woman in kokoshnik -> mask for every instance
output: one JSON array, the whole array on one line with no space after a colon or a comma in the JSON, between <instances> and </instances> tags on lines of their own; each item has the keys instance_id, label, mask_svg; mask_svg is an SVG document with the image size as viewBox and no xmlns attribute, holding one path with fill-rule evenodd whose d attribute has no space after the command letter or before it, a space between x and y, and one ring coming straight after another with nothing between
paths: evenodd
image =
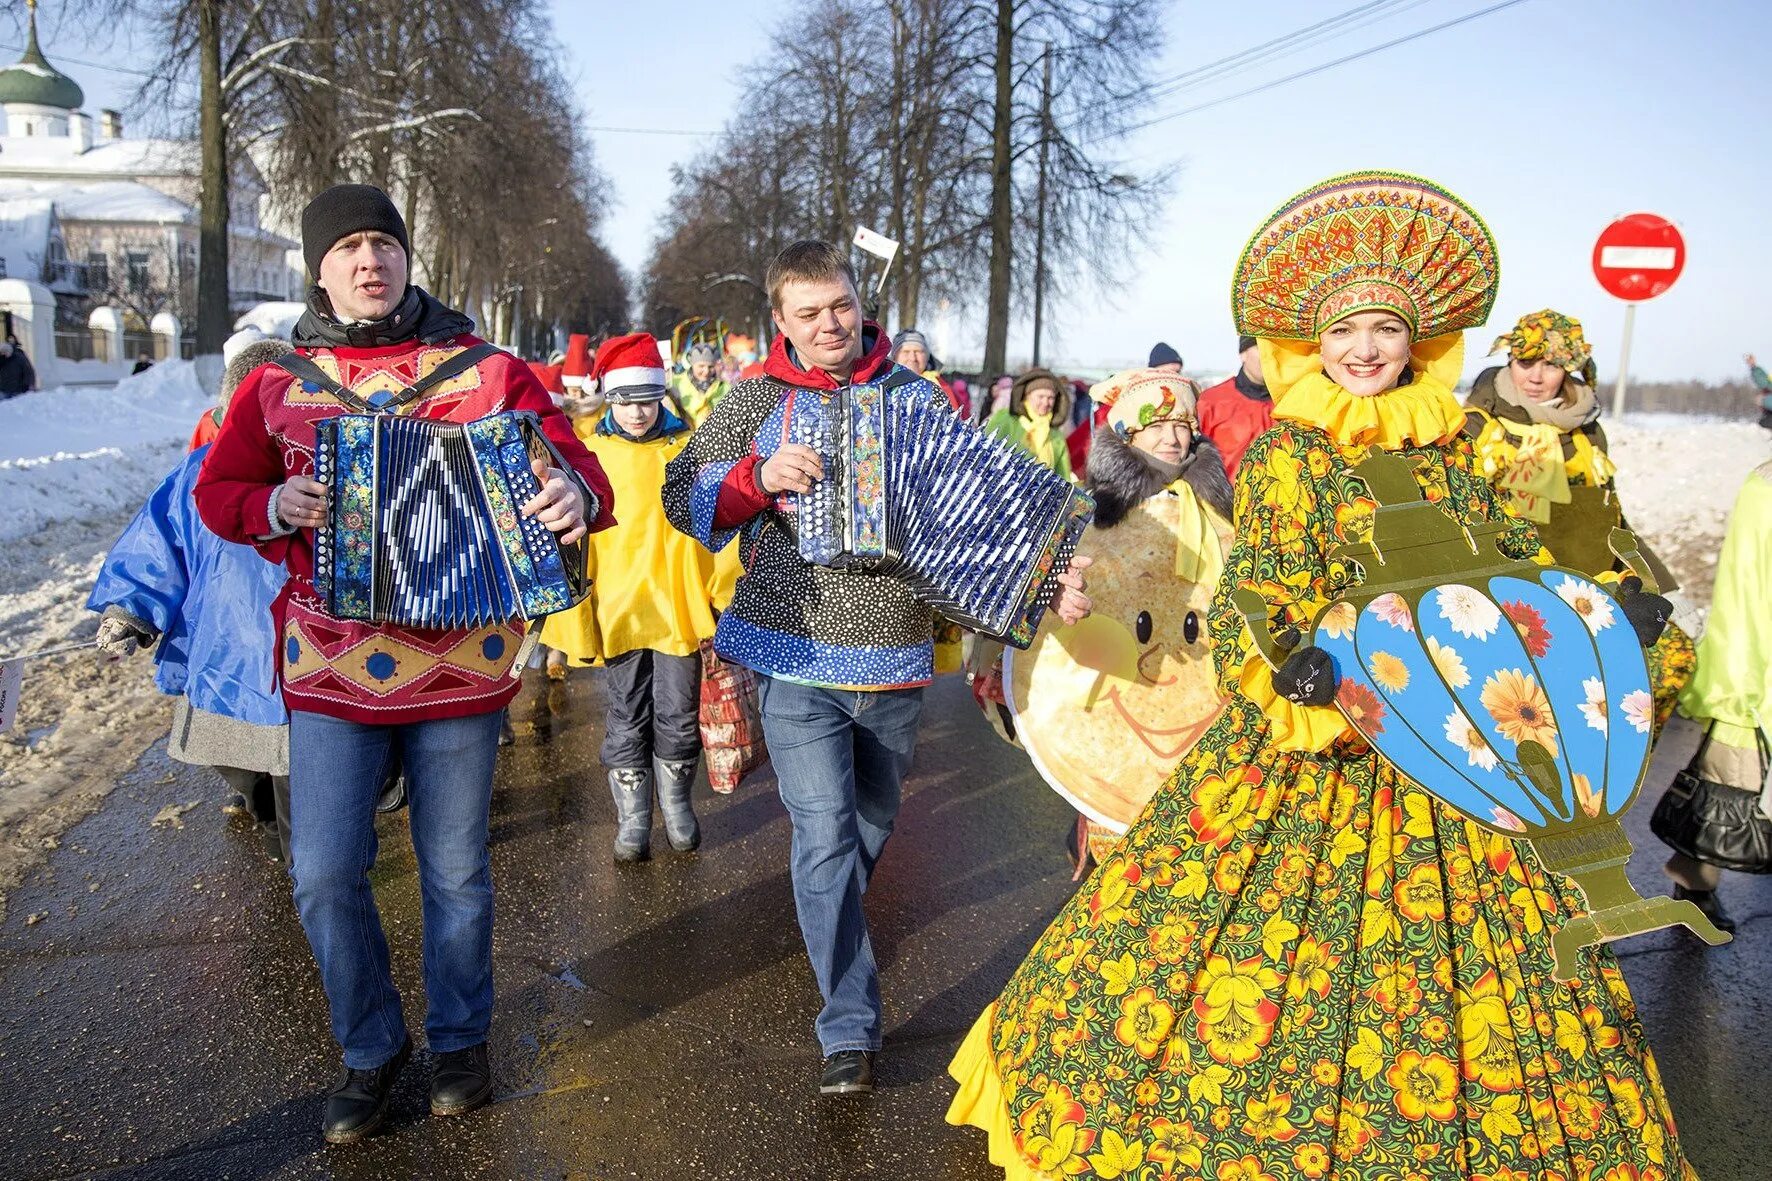
<instances>
[{"instance_id":1,"label":"woman in kokoshnik","mask_svg":"<svg viewBox=\"0 0 1772 1181\"><path fill-rule=\"evenodd\" d=\"M1511 511L1535 524L1540 540L1560 565L1597 578L1623 569L1607 546L1612 527L1627 527L1620 505L1595 387L1596 367L1580 321L1548 308L1521 317L1510 332L1497 338L1490 353L1507 350L1508 362L1480 372L1465 403L1465 434L1471 439L1480 471ZM1648 654L1657 731L1670 715L1682 688L1691 679L1696 659L1694 642L1682 629L1670 624ZM1674 588L1672 577L1651 551L1646 538L1638 537L1639 548L1666 592Z\"/></svg>"},{"instance_id":2,"label":"woman in kokoshnik","mask_svg":"<svg viewBox=\"0 0 1772 1181\"><path fill-rule=\"evenodd\" d=\"M1575 980L1553 981L1552 933L1582 905L1578 890L1542 871L1531 848L1468 823L1384 762L1329 704L1336 676L1320 649L1303 645L1276 673L1258 656L1230 595L1245 586L1263 595L1275 631L1307 625L1358 576L1330 548L1368 534L1375 505L1351 468L1376 447L1409 459L1427 499L1465 525L1505 516L1490 487L1477 473L1451 386L1462 364L1461 330L1484 322L1499 273L1488 229L1453 196L1418 178L1366 172L1328 180L1283 206L1243 251L1232 292L1237 331L1259 336L1277 420L1251 447L1236 475L1235 535L1210 618L1214 659L1231 702L1113 852L1054 921L964 1042L949 1069L960 1085L947 1119L988 1131L990 1158L1012 1178L1429 1181L1691 1181L1662 1088L1613 953L1584 948ZM1516 521L1500 541L1511 557L1547 560L1528 522ZM1654 602L1623 603L1632 625Z\"/></svg>"}]
</instances>

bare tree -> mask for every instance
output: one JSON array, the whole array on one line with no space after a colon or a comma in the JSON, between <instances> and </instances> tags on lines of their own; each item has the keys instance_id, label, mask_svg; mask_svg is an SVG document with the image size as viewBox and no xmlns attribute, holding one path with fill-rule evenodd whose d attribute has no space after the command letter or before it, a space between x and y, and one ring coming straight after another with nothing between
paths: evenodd
<instances>
[{"instance_id":1,"label":"bare tree","mask_svg":"<svg viewBox=\"0 0 1772 1181\"><path fill-rule=\"evenodd\" d=\"M469 310L497 340L541 342L571 307L601 309L627 301L626 282L595 236L606 206L605 184L579 134L569 88L555 66L552 32L541 0L447 0L397 11L373 0L101 0L104 16L129 16L153 30L161 45L160 64L139 98L176 114L193 70L198 76L204 226L200 267L207 277L219 258L221 281L200 280L200 291L215 290L219 306L200 293L199 349L207 323L225 335L229 319L226 303L227 177L222 161L249 149L262 164L276 206L288 221L314 192L345 178L379 184L402 206L415 244L412 274L448 301ZM566 283L598 283L594 292L567 292Z\"/></svg>"},{"instance_id":2,"label":"bare tree","mask_svg":"<svg viewBox=\"0 0 1772 1181\"><path fill-rule=\"evenodd\" d=\"M750 65L734 120L711 148L679 172L646 279L647 322L657 332L682 315L756 316L760 307L755 290L733 276L758 277L773 251L792 238L817 234L842 242L861 224L899 240L902 252L879 314L902 325L914 322L930 297L987 305L986 367L1002 368L1015 305L1031 303L1032 283L1014 283L1042 244L1048 291L1104 279L1126 270L1130 239L1149 222L1158 177L1138 177L1103 152L1127 126L1138 65L1156 45L1155 0L826 0L794 17L768 58ZM1030 183L1042 153L1048 184ZM1042 67L1052 71L1050 87L1041 89Z\"/></svg>"}]
</instances>

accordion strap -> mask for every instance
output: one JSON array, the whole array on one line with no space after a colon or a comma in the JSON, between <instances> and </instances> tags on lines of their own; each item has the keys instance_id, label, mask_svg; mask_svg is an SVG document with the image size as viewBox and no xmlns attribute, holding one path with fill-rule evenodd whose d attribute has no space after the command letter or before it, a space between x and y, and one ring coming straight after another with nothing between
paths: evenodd
<instances>
[{"instance_id":1,"label":"accordion strap","mask_svg":"<svg viewBox=\"0 0 1772 1181\"><path fill-rule=\"evenodd\" d=\"M457 376L482 360L502 351L496 345L481 343L462 350L446 358L428 373L393 395L377 394L372 402L331 377L311 359L296 353L285 354L272 362L294 377L321 387L356 411L368 413L393 413L438 385Z\"/></svg>"}]
</instances>

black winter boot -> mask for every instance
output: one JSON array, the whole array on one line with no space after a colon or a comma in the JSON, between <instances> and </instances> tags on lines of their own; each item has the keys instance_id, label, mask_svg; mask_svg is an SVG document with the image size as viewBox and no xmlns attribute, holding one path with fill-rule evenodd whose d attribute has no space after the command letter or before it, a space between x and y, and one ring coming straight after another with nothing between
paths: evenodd
<instances>
[{"instance_id":1,"label":"black winter boot","mask_svg":"<svg viewBox=\"0 0 1772 1181\"><path fill-rule=\"evenodd\" d=\"M373 1134L385 1120L391 1092L399 1074L409 1061L412 1053L411 1041L407 1039L393 1058L380 1066L368 1069L347 1069L344 1077L327 1097L323 1117L323 1136L327 1143L340 1145L358 1142Z\"/></svg>"}]
</instances>

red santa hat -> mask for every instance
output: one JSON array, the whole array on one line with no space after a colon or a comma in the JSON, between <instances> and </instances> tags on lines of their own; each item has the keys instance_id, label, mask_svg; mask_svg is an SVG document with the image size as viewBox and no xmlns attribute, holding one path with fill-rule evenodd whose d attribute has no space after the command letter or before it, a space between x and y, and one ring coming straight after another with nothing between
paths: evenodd
<instances>
[{"instance_id":1,"label":"red santa hat","mask_svg":"<svg viewBox=\"0 0 1772 1181\"><path fill-rule=\"evenodd\" d=\"M591 371L591 378L597 391L608 401L618 403L657 401L666 395L666 373L656 339L647 333L641 332L610 338L598 349Z\"/></svg>"},{"instance_id":2,"label":"red santa hat","mask_svg":"<svg viewBox=\"0 0 1772 1181\"><path fill-rule=\"evenodd\" d=\"M530 360L528 366L549 393L555 395L565 394L565 389L562 383L562 365Z\"/></svg>"},{"instance_id":3,"label":"red santa hat","mask_svg":"<svg viewBox=\"0 0 1772 1181\"><path fill-rule=\"evenodd\" d=\"M576 393L585 383L590 372L591 366L590 337L584 334L572 334L569 338L568 348L561 369L561 381L566 390Z\"/></svg>"}]
</instances>

